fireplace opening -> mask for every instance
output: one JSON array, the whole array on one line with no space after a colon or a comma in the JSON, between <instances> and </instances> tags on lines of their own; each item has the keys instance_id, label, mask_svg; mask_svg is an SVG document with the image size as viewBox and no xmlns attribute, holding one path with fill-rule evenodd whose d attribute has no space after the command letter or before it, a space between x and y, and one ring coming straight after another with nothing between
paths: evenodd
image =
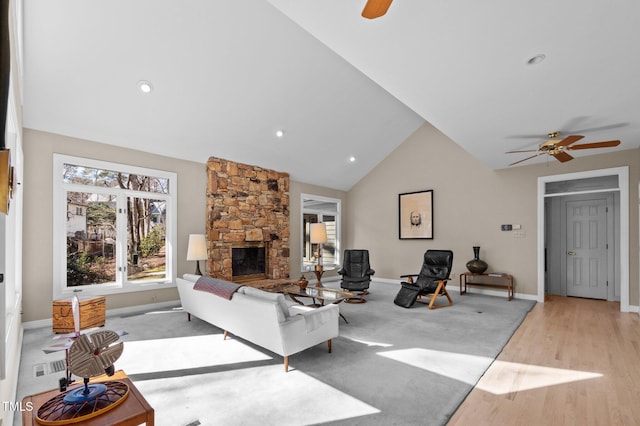
<instances>
[{"instance_id":1,"label":"fireplace opening","mask_svg":"<svg viewBox=\"0 0 640 426\"><path fill-rule=\"evenodd\" d=\"M268 278L267 275L267 248L265 244L252 244L246 243L242 245L232 247L232 280L236 282L248 281Z\"/></svg>"}]
</instances>

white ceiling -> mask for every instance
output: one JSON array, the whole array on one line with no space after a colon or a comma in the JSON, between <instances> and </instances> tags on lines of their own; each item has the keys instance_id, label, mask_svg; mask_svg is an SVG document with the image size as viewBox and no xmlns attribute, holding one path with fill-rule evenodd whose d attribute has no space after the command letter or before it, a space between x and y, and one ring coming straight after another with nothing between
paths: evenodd
<instances>
[{"instance_id":1,"label":"white ceiling","mask_svg":"<svg viewBox=\"0 0 640 426\"><path fill-rule=\"evenodd\" d=\"M584 143L620 138L622 150L640 146L640 25L640 2L625 0L550 1L395 0L385 17L369 21L360 16L365 0L192 0L179 2L166 0L25 0L24 5L24 123L25 127L202 162L213 156L288 172L297 181L347 190L427 120L490 168L503 168L525 155L503 153L508 150L536 148L549 131L584 134ZM139 80L149 80L155 89L147 96L137 90ZM575 157L609 152L611 148L571 152ZM547 58L538 65L527 65L527 59L542 52ZM279 140L273 133L282 128L286 134Z\"/></svg>"}]
</instances>

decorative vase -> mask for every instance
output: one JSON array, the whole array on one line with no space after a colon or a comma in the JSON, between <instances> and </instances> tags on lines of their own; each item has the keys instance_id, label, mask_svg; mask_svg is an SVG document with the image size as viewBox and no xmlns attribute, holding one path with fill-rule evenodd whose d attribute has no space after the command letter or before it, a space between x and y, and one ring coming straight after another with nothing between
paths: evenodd
<instances>
[{"instance_id":1,"label":"decorative vase","mask_svg":"<svg viewBox=\"0 0 640 426\"><path fill-rule=\"evenodd\" d=\"M302 290L306 289L306 288L308 284L308 280L303 276L301 276L298 282L299 288Z\"/></svg>"},{"instance_id":2,"label":"decorative vase","mask_svg":"<svg viewBox=\"0 0 640 426\"><path fill-rule=\"evenodd\" d=\"M474 258L466 263L466 267L471 273L478 274L482 274L488 268L488 264L484 261L479 258L479 254L480 248L479 246L474 246L473 249L474 254Z\"/></svg>"}]
</instances>

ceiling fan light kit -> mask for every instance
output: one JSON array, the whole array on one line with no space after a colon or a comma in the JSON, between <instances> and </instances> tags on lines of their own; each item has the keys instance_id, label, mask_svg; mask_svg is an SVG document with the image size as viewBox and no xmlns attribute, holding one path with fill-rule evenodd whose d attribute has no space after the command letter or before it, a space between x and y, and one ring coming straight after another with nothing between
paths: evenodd
<instances>
[{"instance_id":1,"label":"ceiling fan light kit","mask_svg":"<svg viewBox=\"0 0 640 426\"><path fill-rule=\"evenodd\" d=\"M581 135L570 135L559 140L560 132L555 131L547 134L548 140L539 145L538 149L534 150L518 150L505 152L508 154L513 153L535 152L535 154L510 164L509 167L544 154L555 157L559 162L566 162L575 158L565 151L598 148L605 148L618 146L621 142L618 140L606 141L573 145L577 141L585 137Z\"/></svg>"}]
</instances>

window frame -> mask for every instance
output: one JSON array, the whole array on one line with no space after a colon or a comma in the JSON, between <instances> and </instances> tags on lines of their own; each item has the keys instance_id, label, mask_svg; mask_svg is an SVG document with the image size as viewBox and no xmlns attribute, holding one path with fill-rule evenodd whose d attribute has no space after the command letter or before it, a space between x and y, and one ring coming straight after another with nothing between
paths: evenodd
<instances>
[{"instance_id":1,"label":"window frame","mask_svg":"<svg viewBox=\"0 0 640 426\"><path fill-rule=\"evenodd\" d=\"M55 299L67 298L77 294L92 296L144 291L175 287L175 279L177 268L177 258L175 249L177 241L177 173L118 163L59 154L53 154L53 294ZM116 210L118 215L125 214L127 197L140 197L166 200L166 234L165 238L166 272L164 279L135 282L127 280L127 238L126 220L123 226L118 225L116 247L116 279L114 283L67 287L67 262L66 231L67 209L66 195L68 191L77 192L108 193L117 195ZM72 164L80 166L167 179L169 183L169 194L164 194L117 188L104 188L87 185L64 183L63 178L64 164Z\"/></svg>"},{"instance_id":2,"label":"window frame","mask_svg":"<svg viewBox=\"0 0 640 426\"><path fill-rule=\"evenodd\" d=\"M304 218L305 214L315 214L318 218L318 222L323 222L323 215L335 216L335 250L334 263L329 263L323 262L323 266L325 270L331 270L340 267L341 248L341 199L302 193L300 200L300 257L300 267L302 273L312 271L314 266L305 265L305 261L304 252L306 231ZM319 201L325 203L334 203L336 206L335 210L319 209L305 207L305 200Z\"/></svg>"}]
</instances>

